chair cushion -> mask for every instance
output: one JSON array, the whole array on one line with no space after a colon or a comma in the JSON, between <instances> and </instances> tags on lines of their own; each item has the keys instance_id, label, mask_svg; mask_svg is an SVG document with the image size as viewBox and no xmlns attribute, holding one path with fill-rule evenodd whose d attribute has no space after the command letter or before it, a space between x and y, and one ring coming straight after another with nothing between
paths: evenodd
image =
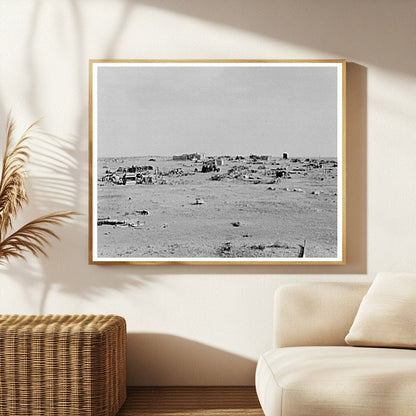
<instances>
[{"instance_id":1,"label":"chair cushion","mask_svg":"<svg viewBox=\"0 0 416 416\"><path fill-rule=\"evenodd\" d=\"M274 313L273 347L314 346L346 346L345 337L353 322L363 297L368 291L370 284L323 282L304 283L292 284L279 287L275 292Z\"/></svg>"},{"instance_id":2,"label":"chair cushion","mask_svg":"<svg viewBox=\"0 0 416 416\"><path fill-rule=\"evenodd\" d=\"M354 416L405 416L416 415L416 351L404 349L372 348L341 346L325 347L294 347L274 349L262 355L259 360L256 372L256 387L259 400L266 416Z\"/></svg>"},{"instance_id":3,"label":"chair cushion","mask_svg":"<svg viewBox=\"0 0 416 416\"><path fill-rule=\"evenodd\" d=\"M410 348L416 348L416 274L380 273L375 279L361 303L353 323L345 340L347 344L357 346L395 347Z\"/></svg>"}]
</instances>

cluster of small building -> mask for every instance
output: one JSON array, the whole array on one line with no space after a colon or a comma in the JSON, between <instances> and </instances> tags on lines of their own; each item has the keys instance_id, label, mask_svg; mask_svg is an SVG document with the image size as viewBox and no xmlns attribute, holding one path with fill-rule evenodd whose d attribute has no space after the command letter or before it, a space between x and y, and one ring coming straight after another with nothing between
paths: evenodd
<instances>
[{"instance_id":1,"label":"cluster of small building","mask_svg":"<svg viewBox=\"0 0 416 416\"><path fill-rule=\"evenodd\" d=\"M205 160L206 157L204 153L188 153L190 154L174 155L173 156L173 160L176 161L201 161Z\"/></svg>"},{"instance_id":2,"label":"cluster of small building","mask_svg":"<svg viewBox=\"0 0 416 416\"><path fill-rule=\"evenodd\" d=\"M227 178L247 180L251 181L255 179L260 179L254 175L259 175L263 177L282 178L290 178L290 175L297 174L307 174L310 170L323 169L327 174L337 168L337 160L309 158L302 159L296 158L289 159L288 153L284 152L281 158L273 158L269 155L261 155L251 154L247 157L241 156L207 156L203 153L191 153L172 156L172 160L185 162L188 161L195 163L193 172L177 167L168 171L161 171L159 167L155 167L151 165L132 165L129 167L119 167L114 171L107 170L105 174L101 179L102 183L109 182L115 184L125 185L129 182L141 184L167 183L163 177L168 176L180 176L194 174L197 172L206 173L211 172L214 174L211 179L216 180ZM226 172L219 174L222 166L229 165L229 162L233 162L233 164ZM155 162L157 160L152 157L149 161Z\"/></svg>"},{"instance_id":3,"label":"cluster of small building","mask_svg":"<svg viewBox=\"0 0 416 416\"><path fill-rule=\"evenodd\" d=\"M149 165L141 166L132 165L132 166L126 168L120 167L114 172L107 170L105 175L101 178L102 182L110 182L116 184L120 184L124 185L128 182L134 182L137 184L151 184L155 182L156 177L160 174L159 169Z\"/></svg>"}]
</instances>

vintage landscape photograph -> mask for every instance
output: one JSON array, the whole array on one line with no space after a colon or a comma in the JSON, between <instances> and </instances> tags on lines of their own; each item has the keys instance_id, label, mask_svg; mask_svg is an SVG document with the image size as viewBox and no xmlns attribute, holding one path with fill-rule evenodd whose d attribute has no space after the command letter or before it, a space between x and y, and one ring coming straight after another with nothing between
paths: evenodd
<instances>
[{"instance_id":1,"label":"vintage landscape photograph","mask_svg":"<svg viewBox=\"0 0 416 416\"><path fill-rule=\"evenodd\" d=\"M172 262L233 263L245 262L262 263L338 263L343 261L343 61L299 62L208 62L90 61L90 165L91 171L90 262L126 262L149 263Z\"/></svg>"}]
</instances>

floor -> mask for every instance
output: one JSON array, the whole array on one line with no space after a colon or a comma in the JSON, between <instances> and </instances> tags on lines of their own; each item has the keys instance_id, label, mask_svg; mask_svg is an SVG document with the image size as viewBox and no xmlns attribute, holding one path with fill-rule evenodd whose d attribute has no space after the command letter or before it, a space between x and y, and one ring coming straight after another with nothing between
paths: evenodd
<instances>
[{"instance_id":1,"label":"floor","mask_svg":"<svg viewBox=\"0 0 416 416\"><path fill-rule=\"evenodd\" d=\"M240 387L128 387L127 400L117 416L136 416L140 415L155 416L237 416L242 416L246 415L253 416L264 416L261 410L255 391L254 387Z\"/></svg>"}]
</instances>

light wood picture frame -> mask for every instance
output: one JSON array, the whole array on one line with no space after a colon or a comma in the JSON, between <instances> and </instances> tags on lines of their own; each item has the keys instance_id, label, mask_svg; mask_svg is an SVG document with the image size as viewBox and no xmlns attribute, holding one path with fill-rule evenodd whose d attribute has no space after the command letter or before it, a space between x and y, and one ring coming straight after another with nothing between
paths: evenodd
<instances>
[{"instance_id":1,"label":"light wood picture frame","mask_svg":"<svg viewBox=\"0 0 416 416\"><path fill-rule=\"evenodd\" d=\"M286 264L345 264L346 171L345 162L345 81L346 61L341 60L90 60L89 113L89 264Z\"/></svg>"}]
</instances>

